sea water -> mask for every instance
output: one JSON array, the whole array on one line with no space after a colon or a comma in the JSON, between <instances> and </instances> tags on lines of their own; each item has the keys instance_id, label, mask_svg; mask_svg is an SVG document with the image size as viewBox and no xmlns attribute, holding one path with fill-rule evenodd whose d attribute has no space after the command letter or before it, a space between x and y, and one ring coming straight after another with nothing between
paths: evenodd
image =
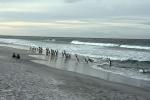
<instances>
[{"instance_id":1,"label":"sea water","mask_svg":"<svg viewBox=\"0 0 150 100\"><path fill-rule=\"evenodd\" d=\"M16 37L6 36L1 36L0 39L0 43L6 43L10 44L23 46L30 47L30 46L39 47L39 46L44 48L57 49L61 52L64 50L72 54L76 54L87 57L90 57L95 60L110 58L112 60L113 64L112 68L111 69L106 67L101 63L96 63L98 64L90 67L100 70L106 71L108 72L117 74L133 78L146 80L150 81L150 74L148 73L145 74L138 72L142 69L150 70L150 40L148 39L114 39L94 38L82 38L62 37L34 37L20 36Z\"/></svg>"}]
</instances>

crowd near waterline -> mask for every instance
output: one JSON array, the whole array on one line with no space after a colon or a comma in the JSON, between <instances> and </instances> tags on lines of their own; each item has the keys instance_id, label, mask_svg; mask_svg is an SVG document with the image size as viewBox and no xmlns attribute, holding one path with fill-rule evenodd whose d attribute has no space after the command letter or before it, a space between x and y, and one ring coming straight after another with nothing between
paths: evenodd
<instances>
[{"instance_id":1,"label":"crowd near waterline","mask_svg":"<svg viewBox=\"0 0 150 100\"><path fill-rule=\"evenodd\" d=\"M41 47L33 47L31 46L29 50L33 53L37 53L43 55L41 54L46 54L44 55L49 56L53 59L54 58L58 58L59 54L62 58L65 58L65 61L69 60L74 56L77 62L80 63L81 62L80 55L76 54L72 54L68 52L65 50L64 49L61 53L60 51L56 49L57 50L47 48L45 49ZM94 63L94 59L93 59L89 57L84 57L84 60L81 61L84 62L88 64L89 63ZM106 60L106 64L107 64L111 67L112 66L112 62L110 58L107 58Z\"/></svg>"}]
</instances>

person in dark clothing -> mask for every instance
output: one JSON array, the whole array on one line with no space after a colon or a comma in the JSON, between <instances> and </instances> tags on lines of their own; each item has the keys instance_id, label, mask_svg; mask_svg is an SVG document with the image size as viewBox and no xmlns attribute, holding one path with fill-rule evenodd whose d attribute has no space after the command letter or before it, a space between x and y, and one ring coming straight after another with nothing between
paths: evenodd
<instances>
[{"instance_id":1,"label":"person in dark clothing","mask_svg":"<svg viewBox=\"0 0 150 100\"><path fill-rule=\"evenodd\" d=\"M108 58L110 68L112 66L112 62L110 58Z\"/></svg>"},{"instance_id":2,"label":"person in dark clothing","mask_svg":"<svg viewBox=\"0 0 150 100\"><path fill-rule=\"evenodd\" d=\"M50 55L49 54L49 48L46 48L46 56Z\"/></svg>"},{"instance_id":3,"label":"person in dark clothing","mask_svg":"<svg viewBox=\"0 0 150 100\"><path fill-rule=\"evenodd\" d=\"M13 52L12 58L15 58L16 56L15 52L14 54Z\"/></svg>"},{"instance_id":4,"label":"person in dark clothing","mask_svg":"<svg viewBox=\"0 0 150 100\"><path fill-rule=\"evenodd\" d=\"M16 58L18 59L22 58L20 56L20 54L17 54Z\"/></svg>"},{"instance_id":5,"label":"person in dark clothing","mask_svg":"<svg viewBox=\"0 0 150 100\"><path fill-rule=\"evenodd\" d=\"M75 56L78 62L79 62L79 59L77 54L75 54Z\"/></svg>"},{"instance_id":6,"label":"person in dark clothing","mask_svg":"<svg viewBox=\"0 0 150 100\"><path fill-rule=\"evenodd\" d=\"M88 61L85 57L85 62L88 63Z\"/></svg>"},{"instance_id":7,"label":"person in dark clothing","mask_svg":"<svg viewBox=\"0 0 150 100\"><path fill-rule=\"evenodd\" d=\"M88 61L92 63L94 62L94 60L90 58L88 58Z\"/></svg>"}]
</instances>

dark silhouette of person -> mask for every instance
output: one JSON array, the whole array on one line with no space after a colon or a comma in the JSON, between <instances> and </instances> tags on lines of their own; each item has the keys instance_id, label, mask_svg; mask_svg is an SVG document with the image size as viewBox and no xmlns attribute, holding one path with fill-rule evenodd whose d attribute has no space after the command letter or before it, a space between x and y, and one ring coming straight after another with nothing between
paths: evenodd
<instances>
[{"instance_id":1,"label":"dark silhouette of person","mask_svg":"<svg viewBox=\"0 0 150 100\"><path fill-rule=\"evenodd\" d=\"M79 59L77 54L75 54L75 56L78 62L79 62Z\"/></svg>"},{"instance_id":2,"label":"dark silhouette of person","mask_svg":"<svg viewBox=\"0 0 150 100\"><path fill-rule=\"evenodd\" d=\"M15 52L14 54L13 52L12 58L15 58L16 56Z\"/></svg>"},{"instance_id":3,"label":"dark silhouette of person","mask_svg":"<svg viewBox=\"0 0 150 100\"><path fill-rule=\"evenodd\" d=\"M20 54L17 54L16 58L18 59L22 58L20 56Z\"/></svg>"},{"instance_id":4,"label":"dark silhouette of person","mask_svg":"<svg viewBox=\"0 0 150 100\"><path fill-rule=\"evenodd\" d=\"M88 61L85 57L85 62L88 63Z\"/></svg>"},{"instance_id":5,"label":"dark silhouette of person","mask_svg":"<svg viewBox=\"0 0 150 100\"><path fill-rule=\"evenodd\" d=\"M112 66L112 62L110 58L108 58L110 68Z\"/></svg>"},{"instance_id":6,"label":"dark silhouette of person","mask_svg":"<svg viewBox=\"0 0 150 100\"><path fill-rule=\"evenodd\" d=\"M94 60L90 58L88 58L88 61L92 63L94 62Z\"/></svg>"}]
</instances>

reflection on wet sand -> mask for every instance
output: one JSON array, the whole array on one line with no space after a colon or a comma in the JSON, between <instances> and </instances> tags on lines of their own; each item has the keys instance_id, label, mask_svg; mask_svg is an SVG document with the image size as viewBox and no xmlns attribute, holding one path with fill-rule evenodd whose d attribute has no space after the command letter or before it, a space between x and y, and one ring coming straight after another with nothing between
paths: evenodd
<instances>
[{"instance_id":1,"label":"reflection on wet sand","mask_svg":"<svg viewBox=\"0 0 150 100\"><path fill-rule=\"evenodd\" d=\"M52 50L48 53L50 54L38 55L31 55L37 58L45 58L42 60L36 60L32 61L35 62L59 69L64 70L75 72L86 75L90 75L91 76L100 78L105 80L112 81L125 84L131 85L143 88L148 89L150 90L150 85L149 87L150 81L146 81L138 79L131 78L127 77L121 75L108 72L101 70L94 69L93 67L100 67L102 66L107 68L111 68L107 60L94 61L92 58L85 57L75 54L76 55L72 55L66 52L65 50L61 53L57 50L50 49ZM88 64L87 61L87 60L84 59L88 59ZM96 66L99 64L101 66ZM91 61L89 61L90 58ZM112 65L112 62L111 63Z\"/></svg>"}]
</instances>

